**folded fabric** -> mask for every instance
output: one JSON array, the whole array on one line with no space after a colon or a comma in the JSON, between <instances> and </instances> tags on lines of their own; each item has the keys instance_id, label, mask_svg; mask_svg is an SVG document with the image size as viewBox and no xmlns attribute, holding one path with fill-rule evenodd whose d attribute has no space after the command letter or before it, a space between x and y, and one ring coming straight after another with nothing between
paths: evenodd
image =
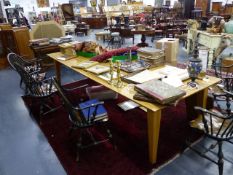
<instances>
[{"instance_id":1,"label":"folded fabric","mask_svg":"<svg viewBox=\"0 0 233 175\"><path fill-rule=\"evenodd\" d=\"M112 57L113 56L119 55L130 51L131 49L131 53L133 51L137 51L138 47L136 46L132 46L134 47L126 48L121 48L112 50L100 55L96 56L91 59L91 61L95 61L102 62Z\"/></svg>"}]
</instances>

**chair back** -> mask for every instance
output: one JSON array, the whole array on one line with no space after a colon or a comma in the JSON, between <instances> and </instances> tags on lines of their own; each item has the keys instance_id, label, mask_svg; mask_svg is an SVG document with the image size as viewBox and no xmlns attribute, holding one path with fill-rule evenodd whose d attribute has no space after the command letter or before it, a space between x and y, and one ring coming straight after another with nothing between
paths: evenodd
<instances>
[{"instance_id":1,"label":"chair back","mask_svg":"<svg viewBox=\"0 0 233 175\"><path fill-rule=\"evenodd\" d=\"M23 60L20 56L15 53L12 52L7 55L8 62L14 70L16 70L15 65L15 63L17 63L21 65L24 65L24 61Z\"/></svg>"},{"instance_id":2,"label":"chair back","mask_svg":"<svg viewBox=\"0 0 233 175\"><path fill-rule=\"evenodd\" d=\"M17 62L14 65L22 80L25 84L27 88L27 92L25 92L30 94L27 94L33 97L46 97L50 95L51 95L52 92L54 92L54 89L52 85L52 81L49 81L49 79L45 79L41 81L37 81L36 78L35 74L31 74L25 70L25 67L24 67Z\"/></svg>"},{"instance_id":3,"label":"chair back","mask_svg":"<svg viewBox=\"0 0 233 175\"><path fill-rule=\"evenodd\" d=\"M57 90L63 102L63 104L65 108L68 112L69 113L69 117L70 121L76 125L83 126L85 125L86 121L86 119L80 114L80 110L75 110L75 109L70 101L65 94L64 90L60 84L58 82L56 78L53 78L53 83Z\"/></svg>"},{"instance_id":4,"label":"chair back","mask_svg":"<svg viewBox=\"0 0 233 175\"><path fill-rule=\"evenodd\" d=\"M229 65L227 65L221 64L224 62L222 61L221 60L219 64L215 63L213 66L215 71L215 75L220 78L222 79L222 83L224 87L224 89L228 91L233 92L233 64Z\"/></svg>"},{"instance_id":5,"label":"chair back","mask_svg":"<svg viewBox=\"0 0 233 175\"><path fill-rule=\"evenodd\" d=\"M233 116L226 116L220 113L213 112L202 108L200 107L195 107L196 110L201 114L202 118L202 126L199 126L205 133L208 136L214 139L219 140L225 140L225 141L229 140L233 138Z\"/></svg>"}]
</instances>

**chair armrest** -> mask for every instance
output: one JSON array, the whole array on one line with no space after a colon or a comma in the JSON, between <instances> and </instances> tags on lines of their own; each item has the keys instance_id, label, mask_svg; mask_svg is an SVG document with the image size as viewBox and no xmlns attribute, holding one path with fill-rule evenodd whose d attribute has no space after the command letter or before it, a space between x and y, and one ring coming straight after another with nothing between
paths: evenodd
<instances>
[{"instance_id":1,"label":"chair armrest","mask_svg":"<svg viewBox=\"0 0 233 175\"><path fill-rule=\"evenodd\" d=\"M209 114L218 118L223 119L229 119L233 117L231 116L226 116L220 113L215 112L211 111L208 110L198 106L195 106L194 109L202 113L203 114Z\"/></svg>"},{"instance_id":2,"label":"chair armrest","mask_svg":"<svg viewBox=\"0 0 233 175\"><path fill-rule=\"evenodd\" d=\"M223 92L224 92L230 96L233 97L233 93L224 89L223 88Z\"/></svg>"}]
</instances>

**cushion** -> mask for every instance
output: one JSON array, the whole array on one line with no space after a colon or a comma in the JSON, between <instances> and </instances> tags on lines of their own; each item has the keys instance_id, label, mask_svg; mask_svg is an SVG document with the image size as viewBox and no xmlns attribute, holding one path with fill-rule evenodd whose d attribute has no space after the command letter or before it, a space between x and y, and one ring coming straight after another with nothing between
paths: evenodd
<instances>
[{"instance_id":1,"label":"cushion","mask_svg":"<svg viewBox=\"0 0 233 175\"><path fill-rule=\"evenodd\" d=\"M83 42L76 42L74 45L76 51L80 51L81 50L83 46Z\"/></svg>"},{"instance_id":2,"label":"cushion","mask_svg":"<svg viewBox=\"0 0 233 175\"><path fill-rule=\"evenodd\" d=\"M112 57L113 56L119 55L125 53L125 52L129 52L130 49L132 50L130 51L138 51L136 50L140 47L134 46L130 48L127 48L122 48L116 49L106 52L103 54L96 56L91 59L91 61L95 61L102 62Z\"/></svg>"},{"instance_id":3,"label":"cushion","mask_svg":"<svg viewBox=\"0 0 233 175\"><path fill-rule=\"evenodd\" d=\"M93 42L84 42L82 50L84 52L95 52L95 50L98 45L97 43Z\"/></svg>"}]
</instances>

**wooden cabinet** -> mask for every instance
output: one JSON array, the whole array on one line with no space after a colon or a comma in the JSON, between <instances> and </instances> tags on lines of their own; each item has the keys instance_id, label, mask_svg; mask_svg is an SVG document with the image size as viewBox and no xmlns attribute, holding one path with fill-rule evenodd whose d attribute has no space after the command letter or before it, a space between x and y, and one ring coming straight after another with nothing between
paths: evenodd
<instances>
[{"instance_id":1,"label":"wooden cabinet","mask_svg":"<svg viewBox=\"0 0 233 175\"><path fill-rule=\"evenodd\" d=\"M105 17L87 17L80 19L87 24L91 26L89 27L92 29L99 29L103 28L107 26L107 18Z\"/></svg>"},{"instance_id":2,"label":"wooden cabinet","mask_svg":"<svg viewBox=\"0 0 233 175\"><path fill-rule=\"evenodd\" d=\"M217 13L219 13L222 7L222 2L212 2L212 12Z\"/></svg>"},{"instance_id":3,"label":"wooden cabinet","mask_svg":"<svg viewBox=\"0 0 233 175\"><path fill-rule=\"evenodd\" d=\"M202 16L206 16L206 13L209 12L210 2L210 0L196 0L195 8L196 7L197 7L201 9L202 11Z\"/></svg>"},{"instance_id":4,"label":"wooden cabinet","mask_svg":"<svg viewBox=\"0 0 233 175\"><path fill-rule=\"evenodd\" d=\"M29 31L27 27L19 27L15 28L2 30L0 32L0 68L4 68L8 65L7 58L8 48L14 52L29 59L33 57L33 53L29 47Z\"/></svg>"}]
</instances>

